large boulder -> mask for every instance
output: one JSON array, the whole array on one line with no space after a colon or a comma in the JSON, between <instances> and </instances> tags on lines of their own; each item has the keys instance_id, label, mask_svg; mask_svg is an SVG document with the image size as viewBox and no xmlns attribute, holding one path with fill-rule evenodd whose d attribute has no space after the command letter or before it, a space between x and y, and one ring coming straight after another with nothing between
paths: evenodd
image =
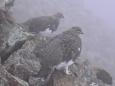
<instances>
[{"instance_id":1,"label":"large boulder","mask_svg":"<svg viewBox=\"0 0 115 86\"><path fill-rule=\"evenodd\" d=\"M76 63L70 66L69 68L71 71L75 76L75 77L79 78L82 82L87 84L88 85L94 86L97 85L102 86L100 85L104 86L103 85L105 86L107 84L108 85L112 85L112 78L108 72L107 71L100 68L93 67L89 61L90 60L85 59L87 60L79 59Z\"/></svg>"},{"instance_id":2,"label":"large boulder","mask_svg":"<svg viewBox=\"0 0 115 86\"><path fill-rule=\"evenodd\" d=\"M40 69L40 65L38 57L37 59L36 56L32 53L35 47L35 45L33 41L31 39L30 41L26 41L26 42L21 49L20 49L12 54L4 64L6 70L11 73L11 74L16 76L26 81L28 81L29 77L38 73Z\"/></svg>"},{"instance_id":3,"label":"large boulder","mask_svg":"<svg viewBox=\"0 0 115 86\"><path fill-rule=\"evenodd\" d=\"M94 66L93 70L95 71L97 79L100 79L103 83L107 84L112 85L112 81L113 83L111 75L106 71L105 70L100 68L95 68Z\"/></svg>"},{"instance_id":4,"label":"large boulder","mask_svg":"<svg viewBox=\"0 0 115 86\"><path fill-rule=\"evenodd\" d=\"M26 82L20 79L19 78L12 75L5 70L3 66L0 65L0 86L28 86L30 85Z\"/></svg>"}]
</instances>

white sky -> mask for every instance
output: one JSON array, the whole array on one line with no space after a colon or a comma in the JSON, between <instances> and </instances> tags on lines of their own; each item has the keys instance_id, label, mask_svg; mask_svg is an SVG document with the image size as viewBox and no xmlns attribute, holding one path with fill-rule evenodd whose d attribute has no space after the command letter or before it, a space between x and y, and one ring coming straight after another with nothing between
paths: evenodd
<instances>
[{"instance_id":1,"label":"white sky","mask_svg":"<svg viewBox=\"0 0 115 86\"><path fill-rule=\"evenodd\" d=\"M84 2L85 8L90 10L96 15L105 20L108 24L110 26L114 28L115 28L114 24L115 26L115 0L83 0Z\"/></svg>"}]
</instances>

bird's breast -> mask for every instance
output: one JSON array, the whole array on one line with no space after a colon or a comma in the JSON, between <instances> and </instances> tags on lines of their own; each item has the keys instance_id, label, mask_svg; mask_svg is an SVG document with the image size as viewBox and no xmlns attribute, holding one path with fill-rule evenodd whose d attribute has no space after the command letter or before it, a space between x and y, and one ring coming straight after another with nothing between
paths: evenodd
<instances>
[{"instance_id":1,"label":"bird's breast","mask_svg":"<svg viewBox=\"0 0 115 86\"><path fill-rule=\"evenodd\" d=\"M62 62L55 67L58 68L63 68L64 66L64 68L69 66L73 64L74 63L73 60L71 60L67 62L66 61Z\"/></svg>"},{"instance_id":2,"label":"bird's breast","mask_svg":"<svg viewBox=\"0 0 115 86\"><path fill-rule=\"evenodd\" d=\"M52 31L48 28L47 28L43 31L38 32L41 34L49 33L52 33Z\"/></svg>"}]
</instances>

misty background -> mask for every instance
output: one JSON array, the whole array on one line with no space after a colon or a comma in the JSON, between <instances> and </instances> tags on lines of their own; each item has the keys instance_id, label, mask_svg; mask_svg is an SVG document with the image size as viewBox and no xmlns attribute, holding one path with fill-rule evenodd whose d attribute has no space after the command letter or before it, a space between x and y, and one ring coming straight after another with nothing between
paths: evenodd
<instances>
[{"instance_id":1,"label":"misty background","mask_svg":"<svg viewBox=\"0 0 115 86\"><path fill-rule=\"evenodd\" d=\"M49 36L58 34L74 26L78 26L81 27L84 33L84 35L81 35L82 43L82 52L80 58L84 58L89 59L92 65L97 67L102 68L109 72L114 79L115 79L115 50L114 52L115 46L115 33L114 35L115 29L115 25L114 27L115 19L114 5L115 1L113 0L16 0L13 7L11 9L13 16L18 22L22 23L31 18L41 16L48 16L52 15L57 12L62 12L65 18L60 21L60 24L57 31L53 34L49 34Z\"/></svg>"}]
</instances>

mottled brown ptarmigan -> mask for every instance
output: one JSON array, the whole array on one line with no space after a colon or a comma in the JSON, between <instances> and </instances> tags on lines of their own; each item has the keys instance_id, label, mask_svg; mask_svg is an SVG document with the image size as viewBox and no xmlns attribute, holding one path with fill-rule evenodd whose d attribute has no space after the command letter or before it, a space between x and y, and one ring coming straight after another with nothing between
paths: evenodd
<instances>
[{"instance_id":1,"label":"mottled brown ptarmigan","mask_svg":"<svg viewBox=\"0 0 115 86\"><path fill-rule=\"evenodd\" d=\"M29 27L29 31L32 32L41 33L39 32L44 32L46 30L50 30L50 32L53 32L57 30L59 23L61 18L65 18L64 17L62 13L57 13L51 16L46 16L36 17L28 20L23 24L26 25Z\"/></svg>"},{"instance_id":2,"label":"mottled brown ptarmigan","mask_svg":"<svg viewBox=\"0 0 115 86\"><path fill-rule=\"evenodd\" d=\"M68 67L69 66L73 64L78 58L80 55L81 50L82 46L81 38L79 36L80 34L84 34L83 33L80 27L74 26L76 27L73 27L66 31L54 37L53 38L53 39L49 41L49 42L46 46L43 51L43 57L41 59L41 69L39 73L38 72L38 77L42 79L42 80L47 78L48 74L50 74L53 69L61 69L63 66L66 70L67 68L66 73L67 74L69 74Z\"/></svg>"}]
</instances>

